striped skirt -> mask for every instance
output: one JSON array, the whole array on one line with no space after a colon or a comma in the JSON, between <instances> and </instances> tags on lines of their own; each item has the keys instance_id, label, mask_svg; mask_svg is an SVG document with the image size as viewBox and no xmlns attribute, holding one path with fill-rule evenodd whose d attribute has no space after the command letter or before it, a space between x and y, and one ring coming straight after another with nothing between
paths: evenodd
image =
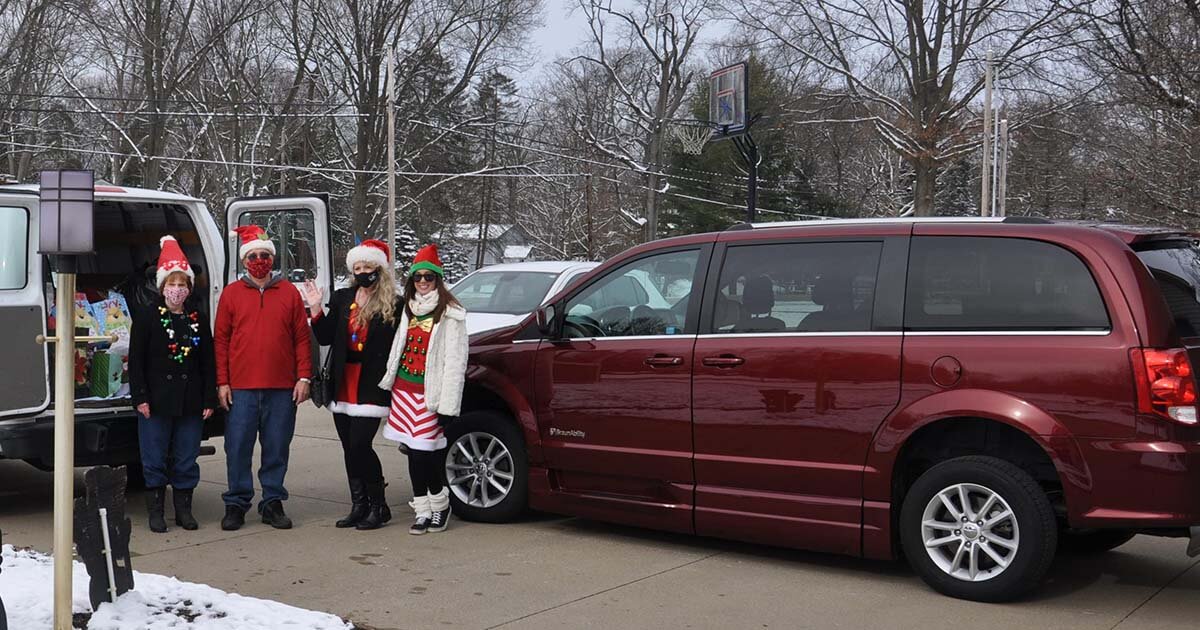
<instances>
[{"instance_id":1,"label":"striped skirt","mask_svg":"<svg viewBox=\"0 0 1200 630\"><path fill-rule=\"evenodd\" d=\"M433 451L445 448L446 444L443 427L438 423L438 416L426 408L423 385L409 382L402 378L397 378L393 387L389 416L383 432L384 438L401 443L414 450Z\"/></svg>"}]
</instances>

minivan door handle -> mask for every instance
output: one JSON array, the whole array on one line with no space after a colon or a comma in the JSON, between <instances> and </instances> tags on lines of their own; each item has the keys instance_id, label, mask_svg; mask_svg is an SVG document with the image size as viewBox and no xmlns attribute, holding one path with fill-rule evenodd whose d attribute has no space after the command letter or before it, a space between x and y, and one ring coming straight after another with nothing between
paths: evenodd
<instances>
[{"instance_id":1,"label":"minivan door handle","mask_svg":"<svg viewBox=\"0 0 1200 630\"><path fill-rule=\"evenodd\" d=\"M746 359L729 354L704 358L702 361L703 365L713 367L723 368L727 369L736 367L745 363Z\"/></svg>"},{"instance_id":2,"label":"minivan door handle","mask_svg":"<svg viewBox=\"0 0 1200 630\"><path fill-rule=\"evenodd\" d=\"M681 357L659 354L645 359L644 363L651 367L668 367L683 365L683 358Z\"/></svg>"}]
</instances>

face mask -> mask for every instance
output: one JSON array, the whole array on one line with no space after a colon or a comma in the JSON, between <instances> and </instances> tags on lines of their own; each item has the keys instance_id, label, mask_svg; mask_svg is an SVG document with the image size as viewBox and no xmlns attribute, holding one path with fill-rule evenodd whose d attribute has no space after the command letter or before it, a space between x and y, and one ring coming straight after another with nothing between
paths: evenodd
<instances>
[{"instance_id":1,"label":"face mask","mask_svg":"<svg viewBox=\"0 0 1200 630\"><path fill-rule=\"evenodd\" d=\"M260 259L254 260L246 260L245 263L247 270L252 277L260 280L267 277L272 272L273 262L270 258L264 259Z\"/></svg>"},{"instance_id":2,"label":"face mask","mask_svg":"<svg viewBox=\"0 0 1200 630\"><path fill-rule=\"evenodd\" d=\"M379 279L380 272L376 270L377 271L360 273L355 274L355 281L359 287L368 288L372 287Z\"/></svg>"},{"instance_id":3,"label":"face mask","mask_svg":"<svg viewBox=\"0 0 1200 630\"><path fill-rule=\"evenodd\" d=\"M171 286L163 288L163 295L168 306L172 308L176 308L184 303L190 294L190 289L186 287L176 286Z\"/></svg>"}]
</instances>

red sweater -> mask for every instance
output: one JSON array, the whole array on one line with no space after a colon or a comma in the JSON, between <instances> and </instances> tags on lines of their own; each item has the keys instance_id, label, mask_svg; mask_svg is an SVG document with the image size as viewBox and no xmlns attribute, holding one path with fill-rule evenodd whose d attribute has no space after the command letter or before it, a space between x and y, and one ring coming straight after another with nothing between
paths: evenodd
<instances>
[{"instance_id":1,"label":"red sweater","mask_svg":"<svg viewBox=\"0 0 1200 630\"><path fill-rule=\"evenodd\" d=\"M312 378L312 368L310 332L306 310L298 290L280 276L275 276L262 291L245 277L228 285L221 296L217 311L214 339L218 385L228 385L235 389L292 389L300 378Z\"/></svg>"}]
</instances>

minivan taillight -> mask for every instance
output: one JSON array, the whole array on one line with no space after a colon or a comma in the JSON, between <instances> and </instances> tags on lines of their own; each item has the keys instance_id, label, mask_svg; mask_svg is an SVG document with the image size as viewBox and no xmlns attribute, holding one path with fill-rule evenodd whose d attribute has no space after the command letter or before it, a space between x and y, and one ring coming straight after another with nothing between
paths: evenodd
<instances>
[{"instance_id":1,"label":"minivan taillight","mask_svg":"<svg viewBox=\"0 0 1200 630\"><path fill-rule=\"evenodd\" d=\"M1135 348L1130 352L1134 369L1139 412L1162 416L1184 424L1198 424L1196 388L1191 363L1186 350L1181 348L1165 349Z\"/></svg>"}]
</instances>

